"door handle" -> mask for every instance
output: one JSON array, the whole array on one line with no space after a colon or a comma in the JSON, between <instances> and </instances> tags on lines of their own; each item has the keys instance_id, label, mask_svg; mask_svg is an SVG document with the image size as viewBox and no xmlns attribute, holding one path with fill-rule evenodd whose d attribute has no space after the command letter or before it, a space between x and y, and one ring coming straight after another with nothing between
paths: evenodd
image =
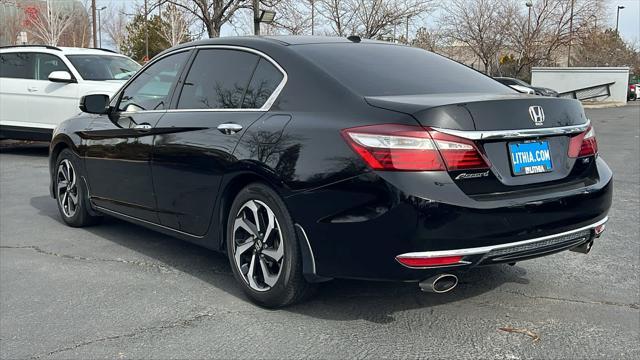
<instances>
[{"instance_id":1,"label":"door handle","mask_svg":"<svg viewBox=\"0 0 640 360\"><path fill-rule=\"evenodd\" d=\"M36 87L29 87L26 89L30 92L34 92L38 91L38 88Z\"/></svg>"},{"instance_id":2,"label":"door handle","mask_svg":"<svg viewBox=\"0 0 640 360\"><path fill-rule=\"evenodd\" d=\"M140 131L148 131L152 129L152 127L150 124L146 123L141 123L143 124L138 124L134 126L134 129Z\"/></svg>"},{"instance_id":3,"label":"door handle","mask_svg":"<svg viewBox=\"0 0 640 360\"><path fill-rule=\"evenodd\" d=\"M234 123L223 123L218 126L217 129L224 134L229 135L234 134L242 130L243 127L241 125Z\"/></svg>"}]
</instances>

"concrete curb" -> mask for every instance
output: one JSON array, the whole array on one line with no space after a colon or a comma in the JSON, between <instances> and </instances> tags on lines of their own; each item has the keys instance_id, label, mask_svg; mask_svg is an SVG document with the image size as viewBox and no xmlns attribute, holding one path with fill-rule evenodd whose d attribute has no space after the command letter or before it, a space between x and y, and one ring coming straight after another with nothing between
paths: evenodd
<instances>
[{"instance_id":1,"label":"concrete curb","mask_svg":"<svg viewBox=\"0 0 640 360\"><path fill-rule=\"evenodd\" d=\"M616 102L596 103L584 103L583 101L583 107L588 109L592 109L609 108L622 107L627 105L627 103L620 102Z\"/></svg>"}]
</instances>

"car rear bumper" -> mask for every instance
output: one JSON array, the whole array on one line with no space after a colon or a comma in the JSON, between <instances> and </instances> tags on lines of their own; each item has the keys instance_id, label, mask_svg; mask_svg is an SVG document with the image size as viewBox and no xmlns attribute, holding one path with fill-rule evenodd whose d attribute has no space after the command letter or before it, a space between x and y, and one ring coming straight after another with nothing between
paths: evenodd
<instances>
[{"instance_id":1,"label":"car rear bumper","mask_svg":"<svg viewBox=\"0 0 640 360\"><path fill-rule=\"evenodd\" d=\"M480 247L445 250L416 252L401 254L395 258L431 259L449 257L462 257L458 264L441 266L403 266L414 269L432 269L437 268L470 265L486 265L524 260L546 255L573 248L589 243L601 235L608 218L608 216L592 224L556 234L516 242L492 245Z\"/></svg>"},{"instance_id":2,"label":"car rear bumper","mask_svg":"<svg viewBox=\"0 0 640 360\"><path fill-rule=\"evenodd\" d=\"M459 189L435 172L428 174L418 174L421 180L419 187L414 183L410 186L376 173L369 173L319 189L296 194L285 199L294 217L294 221L303 228L313 255L315 275L322 277L388 280L419 281L441 272L465 270L474 266L517 261L551 254L591 242L596 236L594 228L606 222L612 198L612 174L605 162L598 158L598 180L588 186L564 190L555 188L553 193L535 192L525 197L509 197L488 201L479 201L459 195ZM428 256L452 254L464 254L462 262L453 266L420 268L407 267L398 262L396 256L406 254L424 254Z\"/></svg>"}]
</instances>

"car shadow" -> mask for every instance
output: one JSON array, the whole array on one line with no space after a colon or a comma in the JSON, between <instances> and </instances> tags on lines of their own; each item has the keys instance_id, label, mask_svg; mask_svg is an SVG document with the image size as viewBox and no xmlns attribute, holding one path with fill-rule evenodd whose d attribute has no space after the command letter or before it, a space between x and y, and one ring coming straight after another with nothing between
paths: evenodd
<instances>
[{"instance_id":1,"label":"car shadow","mask_svg":"<svg viewBox=\"0 0 640 360\"><path fill-rule=\"evenodd\" d=\"M526 270L518 266L499 265L488 267L479 267L461 275L458 287L450 293L442 294L421 293L416 283L382 282L338 279L320 284L315 295L307 301L278 311L287 311L315 318L338 321L363 320L383 324L395 321L394 314L413 309L432 308L439 305L449 304L478 296L491 291L505 283L516 283L527 284ZM105 217L102 224L82 229L101 238L132 250L153 259L164 266L195 277L225 292L248 301L233 277L226 255L111 217ZM30 199L30 204L42 215L51 217L63 226L55 201L46 195Z\"/></svg>"},{"instance_id":2,"label":"car shadow","mask_svg":"<svg viewBox=\"0 0 640 360\"><path fill-rule=\"evenodd\" d=\"M48 156L49 146L48 142L17 141L11 140L0 140L0 153L5 154L12 154L19 155L32 156L37 157Z\"/></svg>"}]
</instances>

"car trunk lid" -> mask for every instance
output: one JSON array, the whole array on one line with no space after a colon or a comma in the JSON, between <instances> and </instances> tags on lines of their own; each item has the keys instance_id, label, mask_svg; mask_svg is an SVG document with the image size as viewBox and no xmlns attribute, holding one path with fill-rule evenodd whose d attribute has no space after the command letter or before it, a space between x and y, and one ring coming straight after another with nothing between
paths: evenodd
<instances>
[{"instance_id":1,"label":"car trunk lid","mask_svg":"<svg viewBox=\"0 0 640 360\"><path fill-rule=\"evenodd\" d=\"M587 130L588 121L580 104L577 100L517 95L468 94L437 94L425 95L367 97L366 101L373 106L410 114L423 126L447 134L472 140L488 161L490 169L469 171L463 170L450 171L450 175L462 190L469 195L484 197L489 194L512 196L514 192L535 190L545 186L559 186L577 183L592 175L593 161L586 159L578 159L567 156L572 137ZM546 154L549 158L541 162L527 162L526 154Z\"/></svg>"}]
</instances>

